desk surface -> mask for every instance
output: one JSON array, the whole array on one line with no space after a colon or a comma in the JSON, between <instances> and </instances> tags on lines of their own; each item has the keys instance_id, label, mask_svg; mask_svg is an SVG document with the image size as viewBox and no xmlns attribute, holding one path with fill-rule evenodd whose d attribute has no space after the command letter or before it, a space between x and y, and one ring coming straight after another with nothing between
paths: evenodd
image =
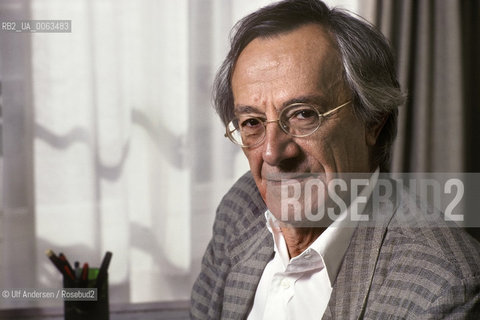
<instances>
[{"instance_id":1,"label":"desk surface","mask_svg":"<svg viewBox=\"0 0 480 320\"><path fill-rule=\"evenodd\" d=\"M189 305L189 301L175 301L173 302L143 303L141 304L116 304L110 305L110 320L185 320L189 319L188 311ZM0 319L5 320L64 320L63 308L28 308L26 309L16 309L0 310Z\"/></svg>"}]
</instances>

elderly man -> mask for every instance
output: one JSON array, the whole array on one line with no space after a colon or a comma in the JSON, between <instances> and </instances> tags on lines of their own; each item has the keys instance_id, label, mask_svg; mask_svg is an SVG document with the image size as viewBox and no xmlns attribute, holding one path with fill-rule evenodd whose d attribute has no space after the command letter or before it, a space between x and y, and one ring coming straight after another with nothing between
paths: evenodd
<instances>
[{"instance_id":1,"label":"elderly man","mask_svg":"<svg viewBox=\"0 0 480 320\"><path fill-rule=\"evenodd\" d=\"M251 170L238 180L219 205L210 243L203 259L201 273L195 283L192 294L191 317L195 319L319 319L450 318L476 318L480 313L480 246L458 228L413 228L394 223L400 209L416 207L405 192L391 192L393 206L377 206L364 202L358 211L368 216L382 215L374 224L359 224L354 226L301 224L306 221L306 203L300 204L300 216L293 217L292 210L282 211L280 187L284 174L306 183L301 178L315 175L328 185L340 173L368 173L368 181L358 198L348 202L349 208L361 198L370 199L378 180L378 174L388 167L390 151L396 132L397 107L405 101L395 76L392 54L382 35L368 24L337 9L330 10L318 0L282 1L259 10L241 20L237 25L230 51L217 76L215 84L216 109L226 126L226 136L243 148Z\"/></svg>"}]
</instances>

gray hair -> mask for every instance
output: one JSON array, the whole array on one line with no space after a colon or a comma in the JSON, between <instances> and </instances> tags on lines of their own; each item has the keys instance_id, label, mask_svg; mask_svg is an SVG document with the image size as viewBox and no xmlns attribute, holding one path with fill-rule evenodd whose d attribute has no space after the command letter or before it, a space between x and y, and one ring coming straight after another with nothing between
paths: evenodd
<instances>
[{"instance_id":1,"label":"gray hair","mask_svg":"<svg viewBox=\"0 0 480 320\"><path fill-rule=\"evenodd\" d=\"M387 171L389 167L392 147L397 131L398 106L402 105L405 100L405 96L402 92L396 76L393 55L387 40L377 29L365 21L351 15L345 11L337 8L330 9L322 2L318 0L285 0L262 8L240 20L232 30L231 48L216 76L214 84L214 102L216 111L225 125L234 118L234 105L231 79L237 59L244 48L255 38L266 38L293 30L310 23L315 23L324 27L336 43L340 54L343 82L352 91L353 109L358 118L368 126L385 122L379 135L373 153L375 164L380 166L381 171Z\"/></svg>"}]
</instances>

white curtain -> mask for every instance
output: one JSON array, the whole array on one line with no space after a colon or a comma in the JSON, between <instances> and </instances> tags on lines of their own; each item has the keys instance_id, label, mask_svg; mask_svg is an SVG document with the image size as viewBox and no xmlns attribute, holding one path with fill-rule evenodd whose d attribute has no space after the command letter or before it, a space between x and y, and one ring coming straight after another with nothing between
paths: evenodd
<instances>
[{"instance_id":1,"label":"white curtain","mask_svg":"<svg viewBox=\"0 0 480 320\"><path fill-rule=\"evenodd\" d=\"M46 248L65 253L72 263L77 260L98 267L105 250L113 251L113 256L109 271L110 303L188 300L191 286L199 270L201 257L209 239L216 207L222 196L236 179L249 168L240 150L223 137L224 129L211 107L211 82L228 48L228 33L234 22L247 13L272 1L212 0L70 0L6 1L0 5L0 17L7 15L33 19L51 19L72 20L72 32L64 34L0 34L0 80L2 84L3 155L0 168L3 172L0 248L0 288L56 288L61 286L61 277L45 256ZM22 301L1 299L0 308L58 305L59 301Z\"/></svg>"}]
</instances>

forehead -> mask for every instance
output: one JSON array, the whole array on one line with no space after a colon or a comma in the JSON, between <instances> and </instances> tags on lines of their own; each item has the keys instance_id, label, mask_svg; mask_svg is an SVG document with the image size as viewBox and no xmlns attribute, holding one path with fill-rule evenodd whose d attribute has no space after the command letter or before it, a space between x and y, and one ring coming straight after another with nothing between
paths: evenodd
<instances>
[{"instance_id":1,"label":"forehead","mask_svg":"<svg viewBox=\"0 0 480 320\"><path fill-rule=\"evenodd\" d=\"M250 42L241 53L236 63L232 78L232 88L236 105L240 104L259 105L267 103L280 104L287 99L294 99L298 96L327 95L338 76L341 72L338 52L335 45L330 36L319 24L308 24L289 32L266 38L257 38Z\"/></svg>"}]
</instances>

